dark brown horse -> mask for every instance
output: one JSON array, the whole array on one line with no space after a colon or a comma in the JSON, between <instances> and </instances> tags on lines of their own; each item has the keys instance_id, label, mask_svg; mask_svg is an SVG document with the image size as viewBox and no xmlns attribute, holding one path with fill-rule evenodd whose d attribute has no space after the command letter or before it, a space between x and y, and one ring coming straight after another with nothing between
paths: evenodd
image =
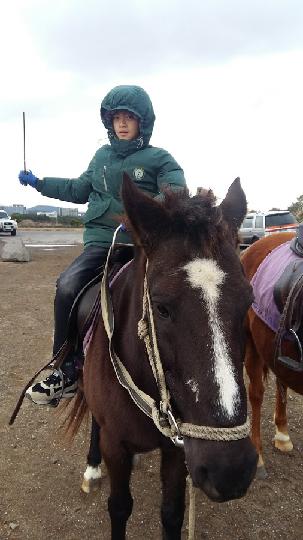
<instances>
[{"instance_id":1,"label":"dark brown horse","mask_svg":"<svg viewBox=\"0 0 303 540\"><path fill-rule=\"evenodd\" d=\"M133 503L129 487L133 455L161 448L162 508L163 539L180 539L185 505L185 482L188 471L195 486L201 488L213 501L223 501L244 496L255 474L257 455L250 439L247 423L247 402L243 374L245 340L244 319L252 300L251 288L244 276L236 250L238 229L246 212L246 200L238 178L234 181L222 203L216 207L212 191L190 198L186 192L165 192L163 202L152 199L139 191L129 179L125 176L122 195L127 215L127 223L136 244L134 260L116 280L110 292L111 300L107 306L110 313L105 325L101 316L86 354L84 369L84 399L101 431L100 446L110 479L110 493L108 505L112 528L112 540L125 539L126 523L131 513ZM110 360L108 327L112 309L115 322L110 350L115 362L119 356L127 372L127 376ZM133 381L127 389L118 382L114 369L125 382L129 377ZM77 413L77 402L71 416ZM183 437L184 449L179 447Z\"/></svg>"},{"instance_id":2,"label":"dark brown horse","mask_svg":"<svg viewBox=\"0 0 303 540\"><path fill-rule=\"evenodd\" d=\"M261 409L265 387L264 383L269 369L276 375L276 400L274 417L275 427L274 444L276 448L283 452L291 451L293 447L288 431L286 410L287 404L287 387L303 395L303 372L295 370L280 362L276 354L276 340L278 332L268 326L257 314L256 310L250 307L247 320L248 337L246 351L245 365L250 380L249 389L249 397L252 409L252 440L257 450L259 456L258 469L258 477L267 477L262 454L262 444L260 430ZM278 233L259 240L244 252L241 258L246 277L251 281L264 259L277 248L288 243L294 237L294 233ZM283 352L284 358L293 360L299 364L300 360L299 349L294 341L283 340ZM254 289L257 294L258 289Z\"/></svg>"}]
</instances>

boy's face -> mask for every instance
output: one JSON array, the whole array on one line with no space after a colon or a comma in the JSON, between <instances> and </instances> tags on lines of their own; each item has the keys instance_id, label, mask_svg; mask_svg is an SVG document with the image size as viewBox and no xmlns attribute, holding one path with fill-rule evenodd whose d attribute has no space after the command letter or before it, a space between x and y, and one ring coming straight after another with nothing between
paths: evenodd
<instances>
[{"instance_id":1,"label":"boy's face","mask_svg":"<svg viewBox=\"0 0 303 540\"><path fill-rule=\"evenodd\" d=\"M134 139L138 137L139 133L139 122L137 118L130 112L126 110L119 110L114 113L113 118L113 128L116 135L120 140L124 140L129 141Z\"/></svg>"}]
</instances>

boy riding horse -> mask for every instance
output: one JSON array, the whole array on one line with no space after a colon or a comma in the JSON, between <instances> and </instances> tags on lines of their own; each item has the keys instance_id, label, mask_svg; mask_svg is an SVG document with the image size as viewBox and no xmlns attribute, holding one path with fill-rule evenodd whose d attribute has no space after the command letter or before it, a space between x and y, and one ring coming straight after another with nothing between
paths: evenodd
<instances>
[{"instance_id":1,"label":"boy riding horse","mask_svg":"<svg viewBox=\"0 0 303 540\"><path fill-rule=\"evenodd\" d=\"M98 149L85 172L77 179L45 177L39 180L31 171L22 171L18 174L21 185L30 185L45 196L78 204L88 203L88 209L85 215L84 250L60 276L57 281L54 308L54 329L53 358L57 357L59 352L66 343L69 317L75 299L86 284L102 272L117 224L114 217L124 212L120 194L123 172L127 173L138 187L152 196L160 196L161 189L165 186L178 189L186 187L183 171L171 155L163 149L154 147L149 144L153 129L155 117L151 101L147 93L141 87L122 85L114 88L106 95L101 104L101 119L107 131L110 144L105 145ZM77 371L75 363L75 352L73 348L66 357L59 369L54 369L50 376L34 384L27 389L26 396L37 404L57 404L60 399L73 397L77 389ZM130 239L126 231L119 230L117 241L121 244L129 244Z\"/></svg>"}]
</instances>

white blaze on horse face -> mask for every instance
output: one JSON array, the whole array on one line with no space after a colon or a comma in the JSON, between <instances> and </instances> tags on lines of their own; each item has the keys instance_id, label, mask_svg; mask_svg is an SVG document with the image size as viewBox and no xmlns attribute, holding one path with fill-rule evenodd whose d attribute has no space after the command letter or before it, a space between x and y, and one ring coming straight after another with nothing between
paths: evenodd
<instances>
[{"instance_id":1,"label":"white blaze on horse face","mask_svg":"<svg viewBox=\"0 0 303 540\"><path fill-rule=\"evenodd\" d=\"M222 271L214 260L197 258L184 266L190 285L195 289L200 289L204 300L206 304L209 318L209 323L212 336L212 341L214 360L214 368L215 378L219 389L220 403L223 412L231 418L236 412L240 400L239 389L234 376L233 368L228 348L218 313L218 304L221 293L220 287L223 283L225 278L225 273Z\"/></svg>"}]
</instances>

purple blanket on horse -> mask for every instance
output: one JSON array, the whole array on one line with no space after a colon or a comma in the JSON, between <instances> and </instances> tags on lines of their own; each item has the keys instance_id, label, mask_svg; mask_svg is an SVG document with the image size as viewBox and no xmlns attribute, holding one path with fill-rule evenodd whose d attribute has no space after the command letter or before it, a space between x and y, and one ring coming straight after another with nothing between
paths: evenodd
<instances>
[{"instance_id":1,"label":"purple blanket on horse","mask_svg":"<svg viewBox=\"0 0 303 540\"><path fill-rule=\"evenodd\" d=\"M296 260L301 258L290 249L290 241L282 244L269 253L258 268L251 281L254 295L254 300L252 307L255 312L264 323L276 333L279 326L281 315L275 303L273 293L274 287L287 265Z\"/></svg>"}]
</instances>

